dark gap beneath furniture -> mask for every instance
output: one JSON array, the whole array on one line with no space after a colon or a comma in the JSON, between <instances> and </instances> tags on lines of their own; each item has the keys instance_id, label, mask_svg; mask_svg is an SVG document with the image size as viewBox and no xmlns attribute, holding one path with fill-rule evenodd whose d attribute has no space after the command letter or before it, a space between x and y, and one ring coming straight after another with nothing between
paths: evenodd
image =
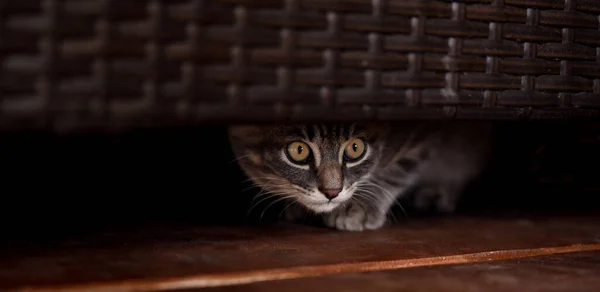
<instances>
[{"instance_id":1,"label":"dark gap beneath furniture","mask_svg":"<svg viewBox=\"0 0 600 292\"><path fill-rule=\"evenodd\" d=\"M246 216L256 189L250 189L245 177L234 161L224 127L214 127L142 130L117 134L93 134L64 136L36 133L5 134L0 137L0 163L4 169L2 177L3 189L1 210L4 244L24 240L51 240L116 228L144 228L153 224L200 225L232 225L266 223L274 221L280 215L281 205L273 205L261 216L269 201L256 207L254 212ZM596 166L600 164L600 156L596 150L600 142L600 128L590 124L564 123L507 123L497 124L498 134L495 153L491 164L483 178L469 189L458 211L467 214L501 216L514 213L577 213L597 211L596 197L600 185L597 181ZM435 215L419 213L406 207L408 220ZM396 209L395 216L401 221L405 219L401 211Z\"/></svg>"}]
</instances>

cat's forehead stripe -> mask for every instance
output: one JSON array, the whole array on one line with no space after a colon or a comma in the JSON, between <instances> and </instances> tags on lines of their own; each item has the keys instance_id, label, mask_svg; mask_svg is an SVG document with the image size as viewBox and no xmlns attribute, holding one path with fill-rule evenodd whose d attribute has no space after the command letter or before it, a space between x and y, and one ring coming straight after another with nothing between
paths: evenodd
<instances>
[{"instance_id":1,"label":"cat's forehead stripe","mask_svg":"<svg viewBox=\"0 0 600 292\"><path fill-rule=\"evenodd\" d=\"M311 138L318 141L321 137L321 135L320 130L318 125L313 125L313 135L315 135Z\"/></svg>"},{"instance_id":2,"label":"cat's forehead stripe","mask_svg":"<svg viewBox=\"0 0 600 292\"><path fill-rule=\"evenodd\" d=\"M349 128L348 131L348 136L346 137L351 137L353 134L354 136L355 126L353 123Z\"/></svg>"},{"instance_id":3,"label":"cat's forehead stripe","mask_svg":"<svg viewBox=\"0 0 600 292\"><path fill-rule=\"evenodd\" d=\"M300 126L298 130L297 128L296 135L297 135L305 139L307 139L308 135L307 134L306 127L302 126L301 127Z\"/></svg>"},{"instance_id":4,"label":"cat's forehead stripe","mask_svg":"<svg viewBox=\"0 0 600 292\"><path fill-rule=\"evenodd\" d=\"M313 142L320 146L324 144L332 144L338 147L343 143L352 137L359 134L360 136L361 132L356 132L356 128L353 124L349 125L343 124L313 124L311 125L299 125L285 128L281 128L279 133L283 134L284 141L288 142L299 138L309 142Z\"/></svg>"},{"instance_id":5,"label":"cat's forehead stripe","mask_svg":"<svg viewBox=\"0 0 600 292\"><path fill-rule=\"evenodd\" d=\"M322 129L323 136L327 136L328 134L328 132L327 125L321 125L321 129Z\"/></svg>"},{"instance_id":6,"label":"cat's forehead stripe","mask_svg":"<svg viewBox=\"0 0 600 292\"><path fill-rule=\"evenodd\" d=\"M338 124L315 124L303 128L306 139L312 141L321 141L327 138L337 140L341 136L347 139L353 134L354 130L354 125L348 126Z\"/></svg>"}]
</instances>

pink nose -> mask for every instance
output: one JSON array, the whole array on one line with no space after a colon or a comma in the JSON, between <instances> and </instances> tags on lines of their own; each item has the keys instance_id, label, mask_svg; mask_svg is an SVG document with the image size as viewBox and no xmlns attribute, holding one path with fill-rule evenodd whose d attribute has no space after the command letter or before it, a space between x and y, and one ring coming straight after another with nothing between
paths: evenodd
<instances>
[{"instance_id":1,"label":"pink nose","mask_svg":"<svg viewBox=\"0 0 600 292\"><path fill-rule=\"evenodd\" d=\"M321 189L321 191L325 196L327 199L331 200L338 196L342 189Z\"/></svg>"}]
</instances>

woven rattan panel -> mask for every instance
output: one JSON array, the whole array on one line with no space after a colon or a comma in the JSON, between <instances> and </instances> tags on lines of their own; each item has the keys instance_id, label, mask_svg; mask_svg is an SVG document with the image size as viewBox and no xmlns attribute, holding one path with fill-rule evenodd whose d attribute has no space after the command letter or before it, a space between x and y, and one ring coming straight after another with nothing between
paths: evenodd
<instances>
[{"instance_id":1,"label":"woven rattan panel","mask_svg":"<svg viewBox=\"0 0 600 292\"><path fill-rule=\"evenodd\" d=\"M456 1L386 0L1 0L0 5L0 124L3 129L29 128L76 129L178 124L196 122L343 120L380 120L453 118L460 119L568 119L597 117L600 106L600 0L468 0Z\"/></svg>"}]
</instances>

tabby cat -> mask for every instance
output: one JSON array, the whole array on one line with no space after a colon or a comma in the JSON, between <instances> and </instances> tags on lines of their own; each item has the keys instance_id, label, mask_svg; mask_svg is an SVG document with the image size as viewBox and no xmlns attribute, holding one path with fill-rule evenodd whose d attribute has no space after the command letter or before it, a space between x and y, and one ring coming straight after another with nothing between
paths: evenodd
<instances>
[{"instance_id":1,"label":"tabby cat","mask_svg":"<svg viewBox=\"0 0 600 292\"><path fill-rule=\"evenodd\" d=\"M387 214L398 198L412 192L416 194L417 207L423 208L432 206L441 212L452 212L465 186L481 172L485 166L491 149L491 126L480 122L470 124L462 122L430 123L413 124L382 124L242 125L231 126L229 130L230 141L238 162L250 179L265 191L295 203L296 208L289 208L288 215L299 216L301 210L320 215L327 226L341 230L358 231L378 229L386 223Z\"/></svg>"}]
</instances>

